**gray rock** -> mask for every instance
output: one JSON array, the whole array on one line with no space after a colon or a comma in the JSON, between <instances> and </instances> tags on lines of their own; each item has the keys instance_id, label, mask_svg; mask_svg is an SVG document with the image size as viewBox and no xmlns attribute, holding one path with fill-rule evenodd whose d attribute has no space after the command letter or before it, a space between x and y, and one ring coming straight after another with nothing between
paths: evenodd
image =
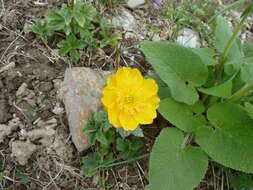
<instances>
[{"instance_id":1,"label":"gray rock","mask_svg":"<svg viewBox=\"0 0 253 190\"><path fill-rule=\"evenodd\" d=\"M145 3L145 0L128 0L127 4L128 6L129 7L133 9L136 8Z\"/></svg>"},{"instance_id":2,"label":"gray rock","mask_svg":"<svg viewBox=\"0 0 253 190\"><path fill-rule=\"evenodd\" d=\"M11 148L12 150L11 157L15 158L16 161L21 165L26 165L26 164L28 160L31 156L36 150L36 145L35 145L30 142L17 141L13 141L12 143L11 141Z\"/></svg>"},{"instance_id":3,"label":"gray rock","mask_svg":"<svg viewBox=\"0 0 253 190\"><path fill-rule=\"evenodd\" d=\"M105 76L107 72L101 72L90 69L91 68L75 67L77 68L67 69L65 73L64 80L60 93L64 103L67 114L71 136L74 144L79 152L83 151L89 147L87 136L82 133L83 128L87 125L91 116L101 108L101 92L102 88L105 83Z\"/></svg>"},{"instance_id":4,"label":"gray rock","mask_svg":"<svg viewBox=\"0 0 253 190\"><path fill-rule=\"evenodd\" d=\"M120 15L117 16L112 19L112 24L118 27L122 27L125 31L135 31L137 27L136 20L132 14L126 9L122 8L120 11Z\"/></svg>"},{"instance_id":5,"label":"gray rock","mask_svg":"<svg viewBox=\"0 0 253 190\"><path fill-rule=\"evenodd\" d=\"M182 45L186 47L197 48L199 48L201 44L200 43L200 39L198 33L190 29L186 28L183 29L178 32L178 35L177 42Z\"/></svg>"}]
</instances>

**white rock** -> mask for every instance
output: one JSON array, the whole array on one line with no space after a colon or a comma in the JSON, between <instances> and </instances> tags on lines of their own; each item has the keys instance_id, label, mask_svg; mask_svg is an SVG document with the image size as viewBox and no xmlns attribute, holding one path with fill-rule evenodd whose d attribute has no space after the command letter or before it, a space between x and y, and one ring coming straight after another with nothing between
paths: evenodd
<instances>
[{"instance_id":1,"label":"white rock","mask_svg":"<svg viewBox=\"0 0 253 190\"><path fill-rule=\"evenodd\" d=\"M129 7L133 9L136 8L145 3L145 0L128 0L127 4L128 6Z\"/></svg>"},{"instance_id":2,"label":"white rock","mask_svg":"<svg viewBox=\"0 0 253 190\"><path fill-rule=\"evenodd\" d=\"M177 42L182 45L186 47L197 48L199 48L201 44L200 43L200 39L198 33L190 29L186 28L183 29L178 32L178 35Z\"/></svg>"},{"instance_id":3,"label":"white rock","mask_svg":"<svg viewBox=\"0 0 253 190\"><path fill-rule=\"evenodd\" d=\"M88 123L91 116L101 108L101 98L102 88L105 83L105 76L109 72L101 72L93 70L89 68L79 67L74 68L66 70L63 83L60 92L64 102L69 124L70 132L74 144L79 152L83 151L89 147L88 140L88 136L82 133L83 129Z\"/></svg>"},{"instance_id":4,"label":"white rock","mask_svg":"<svg viewBox=\"0 0 253 190\"><path fill-rule=\"evenodd\" d=\"M120 15L117 16L112 19L112 24L118 27L122 27L125 31L135 31L137 27L136 22L136 20L132 14L126 9L122 8L119 12L120 12Z\"/></svg>"}]
</instances>

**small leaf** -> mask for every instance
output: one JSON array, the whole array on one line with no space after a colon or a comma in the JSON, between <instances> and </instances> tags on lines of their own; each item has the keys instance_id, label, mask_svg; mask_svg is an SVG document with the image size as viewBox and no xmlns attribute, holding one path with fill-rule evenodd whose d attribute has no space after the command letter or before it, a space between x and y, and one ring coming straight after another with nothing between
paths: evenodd
<instances>
[{"instance_id":1,"label":"small leaf","mask_svg":"<svg viewBox=\"0 0 253 190\"><path fill-rule=\"evenodd\" d=\"M25 112L26 115L29 116L35 116L37 114L36 110L32 109L27 109Z\"/></svg>"},{"instance_id":2,"label":"small leaf","mask_svg":"<svg viewBox=\"0 0 253 190\"><path fill-rule=\"evenodd\" d=\"M188 104L179 103L170 98L166 98L168 99L163 99L160 103L159 109L158 110L161 115L171 123L177 127L187 132L192 132L197 129L197 127L205 124L205 122L204 117L200 114L195 113L192 109L192 107L187 105Z\"/></svg>"},{"instance_id":3,"label":"small leaf","mask_svg":"<svg viewBox=\"0 0 253 190\"><path fill-rule=\"evenodd\" d=\"M77 50L75 49L71 49L70 52L70 60L74 62L77 62L80 58L80 56Z\"/></svg>"},{"instance_id":4,"label":"small leaf","mask_svg":"<svg viewBox=\"0 0 253 190\"><path fill-rule=\"evenodd\" d=\"M88 125L84 127L83 132L85 134L91 133L97 131L98 128L93 125L89 124Z\"/></svg>"},{"instance_id":5,"label":"small leaf","mask_svg":"<svg viewBox=\"0 0 253 190\"><path fill-rule=\"evenodd\" d=\"M122 128L118 128L116 129L118 133L119 133L122 138L125 138L131 134L129 131L126 131Z\"/></svg>"},{"instance_id":6,"label":"small leaf","mask_svg":"<svg viewBox=\"0 0 253 190\"><path fill-rule=\"evenodd\" d=\"M20 183L25 185L26 184L30 182L30 180L28 176L24 173L20 172L18 172L17 175L18 178L19 176L19 181Z\"/></svg>"},{"instance_id":7,"label":"small leaf","mask_svg":"<svg viewBox=\"0 0 253 190\"><path fill-rule=\"evenodd\" d=\"M127 141L120 138L117 138L116 143L116 149L119 151L123 151L124 152L129 151L129 146Z\"/></svg>"},{"instance_id":8,"label":"small leaf","mask_svg":"<svg viewBox=\"0 0 253 190\"><path fill-rule=\"evenodd\" d=\"M98 169L100 164L98 156L95 155L91 157L86 157L82 159L82 162L83 164L81 168L84 173L88 176L92 176L95 175Z\"/></svg>"},{"instance_id":9,"label":"small leaf","mask_svg":"<svg viewBox=\"0 0 253 190\"><path fill-rule=\"evenodd\" d=\"M139 127L138 127L133 131L131 131L131 134L137 137L144 137L144 135L142 129Z\"/></svg>"},{"instance_id":10,"label":"small leaf","mask_svg":"<svg viewBox=\"0 0 253 190\"><path fill-rule=\"evenodd\" d=\"M135 152L136 152L140 149L145 145L142 139L138 138L131 138L130 145L130 149Z\"/></svg>"},{"instance_id":11,"label":"small leaf","mask_svg":"<svg viewBox=\"0 0 253 190\"><path fill-rule=\"evenodd\" d=\"M223 52L227 43L231 37L233 32L232 31L226 19L221 16L218 16L217 18L216 25L217 23L215 34L216 38L215 39L215 46L217 50L221 53ZM243 57L243 54L240 49L237 43L235 42L234 42L228 54L228 60L231 60Z\"/></svg>"},{"instance_id":12,"label":"small leaf","mask_svg":"<svg viewBox=\"0 0 253 190\"><path fill-rule=\"evenodd\" d=\"M152 65L158 74L161 78L168 86L170 88L172 97L176 100L187 104L192 105L198 101L199 97L195 87L199 87L205 83L208 76L208 69L199 56L188 48L175 44L171 43L159 42L143 42L141 48L150 64Z\"/></svg>"},{"instance_id":13,"label":"small leaf","mask_svg":"<svg viewBox=\"0 0 253 190\"><path fill-rule=\"evenodd\" d=\"M191 190L198 185L201 181L208 167L208 158L204 153L199 147L189 146L183 149L181 149L184 139L183 133L175 128L165 128L157 138L150 156L150 162L149 177L150 185L148 186L148 190Z\"/></svg>"},{"instance_id":14,"label":"small leaf","mask_svg":"<svg viewBox=\"0 0 253 190\"><path fill-rule=\"evenodd\" d=\"M217 96L215 97L227 98L231 96L232 94L232 79L235 77L232 77L232 78L223 83L213 87L209 88L199 88L198 90L203 93L210 95Z\"/></svg>"},{"instance_id":15,"label":"small leaf","mask_svg":"<svg viewBox=\"0 0 253 190\"><path fill-rule=\"evenodd\" d=\"M207 154L213 159L219 163L227 167L249 173L253 173L253 140L253 121L248 115L248 114L242 106L238 104L217 104L208 109L207 114L209 120L215 128L204 126L199 128L196 132L196 141Z\"/></svg>"},{"instance_id":16,"label":"small leaf","mask_svg":"<svg viewBox=\"0 0 253 190\"><path fill-rule=\"evenodd\" d=\"M92 134L91 133L88 137L88 141L90 145L95 145L96 139L96 133Z\"/></svg>"},{"instance_id":17,"label":"small leaf","mask_svg":"<svg viewBox=\"0 0 253 190\"><path fill-rule=\"evenodd\" d=\"M101 144L105 144L105 146L108 142L104 133L102 129L98 130L98 132L96 134L96 138Z\"/></svg>"}]
</instances>

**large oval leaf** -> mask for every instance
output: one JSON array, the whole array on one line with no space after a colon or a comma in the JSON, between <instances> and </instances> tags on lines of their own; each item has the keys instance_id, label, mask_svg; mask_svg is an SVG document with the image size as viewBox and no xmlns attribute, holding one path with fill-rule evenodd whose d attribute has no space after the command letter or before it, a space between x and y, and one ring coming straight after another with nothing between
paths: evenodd
<instances>
[{"instance_id":1,"label":"large oval leaf","mask_svg":"<svg viewBox=\"0 0 253 190\"><path fill-rule=\"evenodd\" d=\"M194 109L197 106L204 111L204 107L200 105L189 106L189 105L177 102L170 98L166 98L161 101L160 104L158 111L166 119L175 126L187 132L192 132L198 128L198 127L206 124L205 118L202 116L201 111Z\"/></svg>"},{"instance_id":2,"label":"large oval leaf","mask_svg":"<svg viewBox=\"0 0 253 190\"><path fill-rule=\"evenodd\" d=\"M243 171L253 173L253 120L249 117L247 113L242 106L235 104L219 104L215 105L208 110L208 118L215 128L214 130L210 127L203 127L199 129L196 133L196 141L206 153L212 157L216 161L226 166L234 169Z\"/></svg>"},{"instance_id":3,"label":"large oval leaf","mask_svg":"<svg viewBox=\"0 0 253 190\"><path fill-rule=\"evenodd\" d=\"M183 149L181 147L184 141L184 137L182 132L175 128L165 128L161 133L157 139L153 148L150 159L150 169L149 173L150 181L150 185L148 186L148 190L191 190L199 184L202 178L203 178L208 166L208 158L201 149L197 147L189 146Z\"/></svg>"},{"instance_id":4,"label":"large oval leaf","mask_svg":"<svg viewBox=\"0 0 253 190\"><path fill-rule=\"evenodd\" d=\"M208 71L206 65L204 64L199 56L188 48L176 44L161 42L143 42L141 48L147 58L149 62L154 68L163 81L168 85L171 91L173 98L180 102L183 102L191 105L198 101L199 96L195 88L203 85L206 81L208 75Z\"/></svg>"}]
</instances>

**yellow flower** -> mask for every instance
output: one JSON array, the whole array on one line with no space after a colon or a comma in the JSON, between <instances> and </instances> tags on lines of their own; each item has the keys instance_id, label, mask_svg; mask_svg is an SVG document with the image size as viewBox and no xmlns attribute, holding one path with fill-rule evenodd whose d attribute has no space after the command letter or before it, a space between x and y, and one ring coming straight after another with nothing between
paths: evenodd
<instances>
[{"instance_id":1,"label":"yellow flower","mask_svg":"<svg viewBox=\"0 0 253 190\"><path fill-rule=\"evenodd\" d=\"M102 102L104 106L108 113L109 122L117 128L121 127L125 130L135 130L138 126L138 124L151 124L157 115L156 110L158 108L160 100L157 94L158 90L158 87L156 83L153 79L144 79L139 70L126 67L118 69L117 73L108 77L106 86L103 90Z\"/></svg>"}]
</instances>

